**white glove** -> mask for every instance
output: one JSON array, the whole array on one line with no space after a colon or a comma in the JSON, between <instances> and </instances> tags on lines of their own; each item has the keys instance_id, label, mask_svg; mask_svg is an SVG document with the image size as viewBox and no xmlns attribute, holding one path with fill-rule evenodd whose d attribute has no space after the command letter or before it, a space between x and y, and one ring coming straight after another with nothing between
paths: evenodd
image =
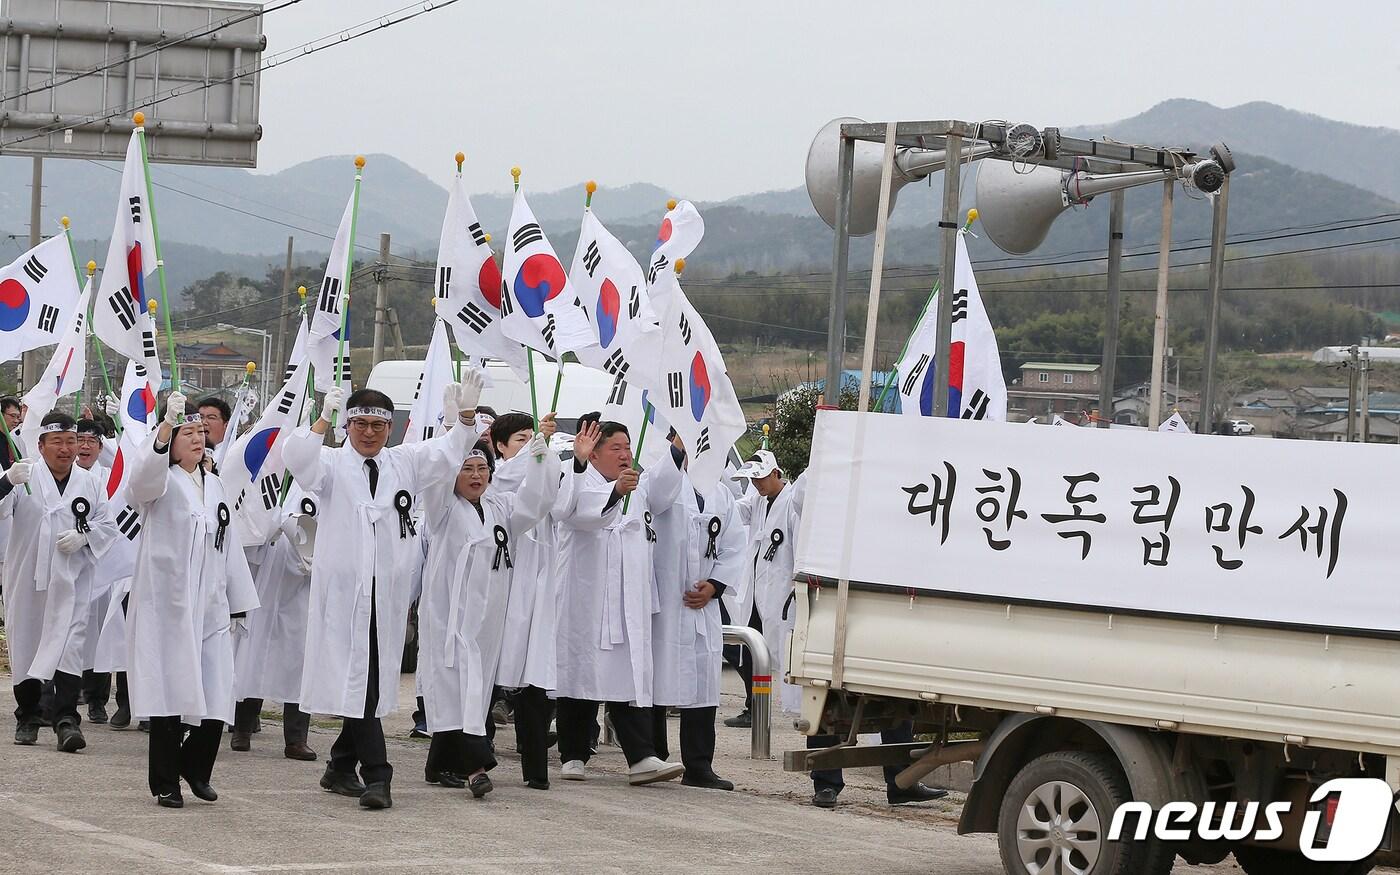
<instances>
[{"instance_id":1,"label":"white glove","mask_svg":"<svg viewBox=\"0 0 1400 875\"><path fill-rule=\"evenodd\" d=\"M548 453L549 448L547 440L542 433L535 433L524 449L528 456L541 461Z\"/></svg>"},{"instance_id":2,"label":"white glove","mask_svg":"<svg viewBox=\"0 0 1400 875\"><path fill-rule=\"evenodd\" d=\"M282 534L293 547L299 544L301 540L301 530L297 522L297 517L292 515L285 515L279 523L279 527Z\"/></svg>"},{"instance_id":3,"label":"white glove","mask_svg":"<svg viewBox=\"0 0 1400 875\"><path fill-rule=\"evenodd\" d=\"M55 542L56 547L62 554L73 554L89 542L86 534L71 529L60 533Z\"/></svg>"},{"instance_id":4,"label":"white glove","mask_svg":"<svg viewBox=\"0 0 1400 875\"><path fill-rule=\"evenodd\" d=\"M443 423L445 428L451 428L459 424L459 415L462 409L458 406L456 394L453 390L454 384L450 384L444 387L443 400Z\"/></svg>"},{"instance_id":5,"label":"white glove","mask_svg":"<svg viewBox=\"0 0 1400 875\"><path fill-rule=\"evenodd\" d=\"M332 417L338 413L343 408L345 400L345 391L339 386L334 386L325 393L323 400L323 405L320 412L320 419L330 422Z\"/></svg>"},{"instance_id":6,"label":"white glove","mask_svg":"<svg viewBox=\"0 0 1400 875\"><path fill-rule=\"evenodd\" d=\"M115 418L119 417L122 410L120 400L114 396L109 395L104 398L103 406L104 412L109 416Z\"/></svg>"},{"instance_id":7,"label":"white glove","mask_svg":"<svg viewBox=\"0 0 1400 875\"><path fill-rule=\"evenodd\" d=\"M180 420L185 414L187 399L182 393L177 390L171 392L167 399L167 407L165 421L173 430L180 424Z\"/></svg>"},{"instance_id":8,"label":"white glove","mask_svg":"<svg viewBox=\"0 0 1400 875\"><path fill-rule=\"evenodd\" d=\"M484 374L480 369L473 367L464 369L460 383L449 383L444 392L444 411L453 411L453 421L461 411L474 410L478 406L484 385Z\"/></svg>"},{"instance_id":9,"label":"white glove","mask_svg":"<svg viewBox=\"0 0 1400 875\"><path fill-rule=\"evenodd\" d=\"M20 459L14 462L10 468L5 472L5 477L13 486L19 486L28 483L31 477L33 463L29 461Z\"/></svg>"}]
</instances>

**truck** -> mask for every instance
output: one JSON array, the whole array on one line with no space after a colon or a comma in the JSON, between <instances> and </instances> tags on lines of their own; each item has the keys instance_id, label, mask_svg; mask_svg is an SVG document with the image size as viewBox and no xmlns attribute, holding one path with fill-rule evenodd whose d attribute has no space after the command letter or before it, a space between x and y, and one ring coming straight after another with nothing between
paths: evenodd
<instances>
[{"instance_id":1,"label":"truck","mask_svg":"<svg viewBox=\"0 0 1400 875\"><path fill-rule=\"evenodd\" d=\"M797 730L843 738L835 748L786 752L787 770L897 764L905 787L947 763L972 762L973 780L958 821L958 833L996 833L1004 868L1010 874L1153 875L1168 872L1178 857L1195 865L1233 858L1248 875L1362 875L1392 846L1400 762L1400 608L1389 551L1400 533L1394 506L1393 447L1257 440L1244 455L1231 437L1042 426L822 410L817 418L794 582L796 613L785 672L803 691ZM1385 781L1384 811L1370 813L1361 850L1347 855L1333 829L1358 811L1339 790ZM859 746L857 736L913 720L914 744Z\"/></svg>"}]
</instances>

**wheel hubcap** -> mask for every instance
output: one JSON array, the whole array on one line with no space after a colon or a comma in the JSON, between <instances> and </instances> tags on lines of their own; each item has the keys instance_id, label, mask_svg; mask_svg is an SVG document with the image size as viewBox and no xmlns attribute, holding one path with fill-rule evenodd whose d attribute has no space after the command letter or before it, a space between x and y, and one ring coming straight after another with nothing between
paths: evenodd
<instances>
[{"instance_id":1,"label":"wheel hubcap","mask_svg":"<svg viewBox=\"0 0 1400 875\"><path fill-rule=\"evenodd\" d=\"M1090 875L1100 855L1102 835L1099 813L1085 793L1073 784L1053 780L1034 789L1023 802L1017 825L1017 842L1022 863L1032 875Z\"/></svg>"}]
</instances>

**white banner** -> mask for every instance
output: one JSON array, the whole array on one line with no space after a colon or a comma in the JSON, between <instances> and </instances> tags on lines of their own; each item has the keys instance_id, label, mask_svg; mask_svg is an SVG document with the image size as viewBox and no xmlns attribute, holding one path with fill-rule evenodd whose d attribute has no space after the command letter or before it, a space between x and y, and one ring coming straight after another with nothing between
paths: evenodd
<instances>
[{"instance_id":1,"label":"white banner","mask_svg":"<svg viewBox=\"0 0 1400 875\"><path fill-rule=\"evenodd\" d=\"M1147 432L1102 429L1025 429L1002 423L819 411L798 545L798 573L943 592L1105 608L1400 633L1400 593L1393 584L1391 545L1400 542L1400 475L1392 464L1392 446L1252 439L1245 454L1237 437L1203 435L1192 441L1161 441Z\"/></svg>"}]
</instances>

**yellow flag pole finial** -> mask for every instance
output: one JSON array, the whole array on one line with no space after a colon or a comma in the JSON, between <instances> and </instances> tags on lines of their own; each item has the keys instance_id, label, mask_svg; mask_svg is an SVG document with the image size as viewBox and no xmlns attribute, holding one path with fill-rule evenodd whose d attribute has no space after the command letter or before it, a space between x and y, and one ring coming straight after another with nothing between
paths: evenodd
<instances>
[{"instance_id":1,"label":"yellow flag pole finial","mask_svg":"<svg viewBox=\"0 0 1400 875\"><path fill-rule=\"evenodd\" d=\"M60 222L65 231L69 229L71 223L69 217L63 216L60 220Z\"/></svg>"},{"instance_id":2,"label":"yellow flag pole finial","mask_svg":"<svg viewBox=\"0 0 1400 875\"><path fill-rule=\"evenodd\" d=\"M362 171L366 163L365 157L361 155L357 155L354 160L354 164L357 170L358 171Z\"/></svg>"},{"instance_id":3,"label":"yellow flag pole finial","mask_svg":"<svg viewBox=\"0 0 1400 875\"><path fill-rule=\"evenodd\" d=\"M87 264L87 268L89 276L91 276L95 274L97 267L96 261L90 260Z\"/></svg>"},{"instance_id":4,"label":"yellow flag pole finial","mask_svg":"<svg viewBox=\"0 0 1400 875\"><path fill-rule=\"evenodd\" d=\"M152 298L148 300L147 305L148 311L153 318L155 316L158 308L158 303L156 299Z\"/></svg>"},{"instance_id":5,"label":"yellow flag pole finial","mask_svg":"<svg viewBox=\"0 0 1400 875\"><path fill-rule=\"evenodd\" d=\"M484 233L484 240L488 245L491 241L493 236L489 233Z\"/></svg>"},{"instance_id":6,"label":"yellow flag pole finial","mask_svg":"<svg viewBox=\"0 0 1400 875\"><path fill-rule=\"evenodd\" d=\"M969 229L978 219L980 214L977 208L972 208L967 211L966 221L964 226L964 230Z\"/></svg>"},{"instance_id":7,"label":"yellow flag pole finial","mask_svg":"<svg viewBox=\"0 0 1400 875\"><path fill-rule=\"evenodd\" d=\"M679 202L673 198L668 200L666 206L668 210L674 210Z\"/></svg>"},{"instance_id":8,"label":"yellow flag pole finial","mask_svg":"<svg viewBox=\"0 0 1400 875\"><path fill-rule=\"evenodd\" d=\"M304 285L300 285L297 290L298 297L304 302L308 293L307 289Z\"/></svg>"},{"instance_id":9,"label":"yellow flag pole finial","mask_svg":"<svg viewBox=\"0 0 1400 875\"><path fill-rule=\"evenodd\" d=\"M679 258L675 260L674 269L677 276L680 276L684 271L686 266L686 262L685 258Z\"/></svg>"},{"instance_id":10,"label":"yellow flag pole finial","mask_svg":"<svg viewBox=\"0 0 1400 875\"><path fill-rule=\"evenodd\" d=\"M245 371L247 375L251 377L255 373L256 369L256 363L252 361L248 361L245 366Z\"/></svg>"},{"instance_id":11,"label":"yellow flag pole finial","mask_svg":"<svg viewBox=\"0 0 1400 875\"><path fill-rule=\"evenodd\" d=\"M133 124L139 128L143 127L145 122L145 114L138 110L133 116Z\"/></svg>"},{"instance_id":12,"label":"yellow flag pole finial","mask_svg":"<svg viewBox=\"0 0 1400 875\"><path fill-rule=\"evenodd\" d=\"M585 207L590 209L591 205L591 200L598 187L596 181L588 180L585 185L586 196Z\"/></svg>"},{"instance_id":13,"label":"yellow flag pole finial","mask_svg":"<svg viewBox=\"0 0 1400 875\"><path fill-rule=\"evenodd\" d=\"M466 157L464 153L460 151L456 152L454 157L458 172L460 173Z\"/></svg>"}]
</instances>

